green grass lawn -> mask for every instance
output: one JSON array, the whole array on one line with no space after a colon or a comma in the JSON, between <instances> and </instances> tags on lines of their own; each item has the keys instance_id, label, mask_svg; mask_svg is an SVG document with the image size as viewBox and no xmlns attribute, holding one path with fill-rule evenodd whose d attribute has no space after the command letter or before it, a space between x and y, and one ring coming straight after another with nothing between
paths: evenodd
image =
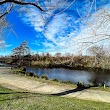
<instances>
[{"instance_id":1,"label":"green grass lawn","mask_svg":"<svg viewBox=\"0 0 110 110\"><path fill-rule=\"evenodd\" d=\"M1 86L0 87L0 110L110 110L110 104L106 103L90 101L76 99L74 98L66 98L55 96L50 95L46 95L35 93L23 92L19 92L8 89Z\"/></svg>"}]
</instances>

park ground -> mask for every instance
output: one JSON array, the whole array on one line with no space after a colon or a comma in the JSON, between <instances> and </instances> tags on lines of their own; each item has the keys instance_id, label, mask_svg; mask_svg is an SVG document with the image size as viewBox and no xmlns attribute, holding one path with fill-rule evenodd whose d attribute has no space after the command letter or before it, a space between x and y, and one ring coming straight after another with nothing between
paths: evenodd
<instances>
[{"instance_id":1,"label":"park ground","mask_svg":"<svg viewBox=\"0 0 110 110\"><path fill-rule=\"evenodd\" d=\"M2 67L0 67L0 110L48 110L46 109L51 110L110 110L110 94L109 89L105 91L106 90L94 89L76 89L78 88L74 85L70 84L66 84L52 81L38 78L30 77L26 77L22 75L18 75L14 74L11 73L10 68Z\"/></svg>"}]
</instances>

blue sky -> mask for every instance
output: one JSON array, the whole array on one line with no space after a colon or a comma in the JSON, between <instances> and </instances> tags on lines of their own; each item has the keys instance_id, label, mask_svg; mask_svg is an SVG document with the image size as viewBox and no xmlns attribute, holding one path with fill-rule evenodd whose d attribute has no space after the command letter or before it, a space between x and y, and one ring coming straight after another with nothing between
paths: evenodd
<instances>
[{"instance_id":1,"label":"blue sky","mask_svg":"<svg viewBox=\"0 0 110 110\"><path fill-rule=\"evenodd\" d=\"M10 54L12 49L20 45L24 40L28 41L28 46L33 50L31 51L35 53L38 52L48 52L53 53L57 52L66 53L73 53L82 48L82 45L85 46L85 44L81 44L80 42L85 42L92 41L96 40L96 37L94 37L91 30L97 28L94 26L99 18L97 18L97 14L102 12L102 10L97 8L103 8L109 12L108 10L110 7L110 0L89 0L92 2L88 5L87 0L76 0L74 3L74 0L67 0L70 2L68 2L61 7L58 8L48 12L42 14L44 19L42 19L41 12L40 14L39 10L31 6L25 7L16 7L16 10L12 10L10 14L7 15L7 21L8 21L10 25L9 26L10 30L6 31L4 35L5 38L6 48L0 51L0 55L6 55ZM110 33L105 29L104 31L104 27L99 29L99 32L102 32L103 29L103 34L104 33ZM90 23L92 29L86 24L90 22L91 22L92 20L92 24ZM87 13L90 13L90 16L87 17ZM56 0L52 0L54 4ZM28 10L25 14L24 10ZM66 7L70 7L69 8L65 10ZM21 12L15 11L19 9L19 10ZM99 40L103 37L99 37L101 38L97 38ZM86 45L86 46L91 45L90 44ZM96 6L95 4L96 1Z\"/></svg>"}]
</instances>

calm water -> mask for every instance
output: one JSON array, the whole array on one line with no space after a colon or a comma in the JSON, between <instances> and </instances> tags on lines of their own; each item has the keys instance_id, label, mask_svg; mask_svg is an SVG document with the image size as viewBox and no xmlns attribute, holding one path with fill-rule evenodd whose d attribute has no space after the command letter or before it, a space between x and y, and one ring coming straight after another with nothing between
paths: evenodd
<instances>
[{"instance_id":1,"label":"calm water","mask_svg":"<svg viewBox=\"0 0 110 110\"><path fill-rule=\"evenodd\" d=\"M27 67L26 70L28 72L33 72L33 73L38 75L39 76L43 76L41 75L45 74L47 75L49 79L57 79L63 81L70 81L75 84L79 82L84 82L84 84L94 84L98 86L100 86L104 84L104 83L108 86L110 87L110 72L98 71L99 72L95 71L91 71L79 70L66 69L62 68L41 68Z\"/></svg>"}]
</instances>

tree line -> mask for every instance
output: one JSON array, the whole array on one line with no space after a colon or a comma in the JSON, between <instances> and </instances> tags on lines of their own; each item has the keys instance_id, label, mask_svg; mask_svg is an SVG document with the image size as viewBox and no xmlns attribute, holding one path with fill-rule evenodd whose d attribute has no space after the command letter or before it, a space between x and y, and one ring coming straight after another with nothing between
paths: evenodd
<instances>
[{"instance_id":1,"label":"tree line","mask_svg":"<svg viewBox=\"0 0 110 110\"><path fill-rule=\"evenodd\" d=\"M31 50L27 44L26 40L17 47L13 49L12 50L12 54L9 56L2 57L1 56L0 61L3 62L10 64L21 66L30 66L47 67L57 67L74 68L82 69L89 68L97 68L106 69L110 69L110 54L108 50L107 50L102 46L93 46L87 49L88 53L87 55L74 55L70 53L64 53L66 54L59 53L55 53L57 54L52 55L49 53L44 53L40 54L36 52L36 54L32 54L31 51Z\"/></svg>"}]
</instances>

